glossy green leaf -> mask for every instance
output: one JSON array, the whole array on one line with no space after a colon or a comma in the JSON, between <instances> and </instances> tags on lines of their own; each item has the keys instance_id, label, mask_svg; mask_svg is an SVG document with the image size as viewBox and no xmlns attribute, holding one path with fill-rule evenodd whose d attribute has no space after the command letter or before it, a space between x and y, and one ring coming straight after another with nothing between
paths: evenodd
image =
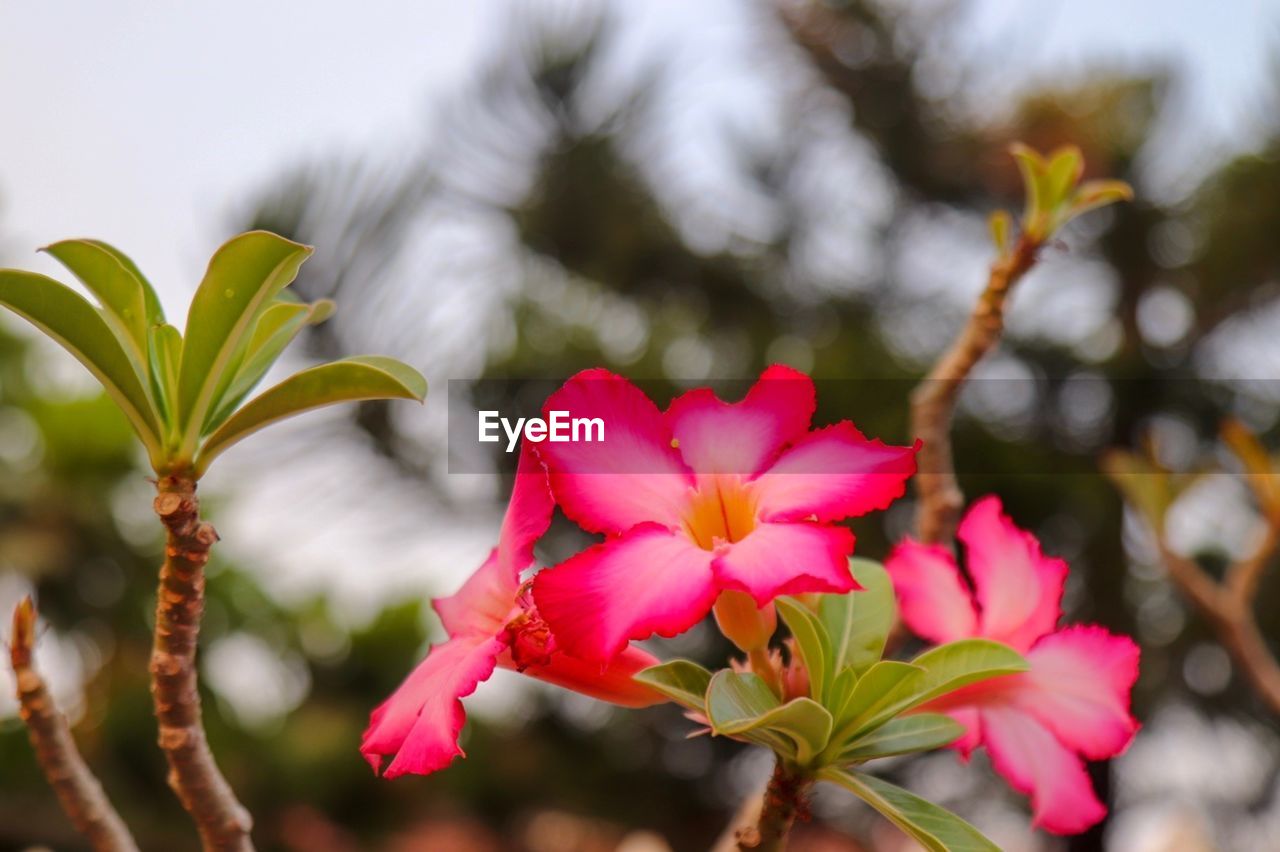
<instances>
[{"instance_id":1,"label":"glossy green leaf","mask_svg":"<svg viewBox=\"0 0 1280 852\"><path fill-rule=\"evenodd\" d=\"M986 639L965 639L930 649L911 662L919 671L905 678L877 702L873 712L861 714L853 729L853 737L861 736L878 727L897 715L962 687L990 678L1026 671L1029 665L1022 656L1008 646Z\"/></svg>"},{"instance_id":2,"label":"glossy green leaf","mask_svg":"<svg viewBox=\"0 0 1280 852\"><path fill-rule=\"evenodd\" d=\"M859 675L880 660L889 634L897 618L897 605L891 580L882 565L871 560L852 558L850 562L851 571L863 589L846 595L824 595L820 597L819 616L831 643L834 672L851 666Z\"/></svg>"},{"instance_id":3,"label":"glossy green leaf","mask_svg":"<svg viewBox=\"0 0 1280 852\"><path fill-rule=\"evenodd\" d=\"M261 313L251 335L247 338L243 354L237 359L238 365L234 371L228 370L215 394L217 406L206 419L203 429L206 433L226 419L262 379L289 344L304 327L322 322L333 313L334 303L328 299L309 304L293 301L278 300Z\"/></svg>"},{"instance_id":4,"label":"glossy green leaf","mask_svg":"<svg viewBox=\"0 0 1280 852\"><path fill-rule=\"evenodd\" d=\"M93 242L73 239L54 243L42 249L70 270L99 301L104 310L108 323L127 345L131 356L140 367L146 364L145 356L149 324L143 284L109 252Z\"/></svg>"},{"instance_id":5,"label":"glossy green leaf","mask_svg":"<svg viewBox=\"0 0 1280 852\"><path fill-rule=\"evenodd\" d=\"M891 660L883 660L873 665L861 676L843 710L837 718L837 731L835 739L841 746L853 732L867 733L871 728L868 723L884 714L898 700L896 691L904 682L922 673L919 667L909 663Z\"/></svg>"},{"instance_id":6,"label":"glossy green leaf","mask_svg":"<svg viewBox=\"0 0 1280 852\"><path fill-rule=\"evenodd\" d=\"M845 668L836 674L829 687L827 699L824 704L831 712L838 727L841 719L846 718L847 708L851 700L859 678L858 674L851 668Z\"/></svg>"},{"instance_id":7,"label":"glossy green leaf","mask_svg":"<svg viewBox=\"0 0 1280 852\"><path fill-rule=\"evenodd\" d=\"M214 458L233 444L272 423L312 409L338 403L375 399L412 399L420 401L426 396L426 381L417 371L393 359L376 356L360 356L329 363L301 371L262 393L234 413L209 437L200 450L196 472L203 473Z\"/></svg>"},{"instance_id":8,"label":"glossy green leaf","mask_svg":"<svg viewBox=\"0 0 1280 852\"><path fill-rule=\"evenodd\" d=\"M179 379L178 397L183 426L182 453L193 453L208 411L216 405L215 393L251 333L259 314L295 277L301 264L312 253L310 248L263 231L254 231L235 237L222 246L214 255L189 308Z\"/></svg>"},{"instance_id":9,"label":"glossy green leaf","mask_svg":"<svg viewBox=\"0 0 1280 852\"><path fill-rule=\"evenodd\" d=\"M897 786L870 775L829 767L819 772L819 778L836 784L850 791L875 809L931 852L1000 852L999 848L966 821L944 809Z\"/></svg>"},{"instance_id":10,"label":"glossy green leaf","mask_svg":"<svg viewBox=\"0 0 1280 852\"><path fill-rule=\"evenodd\" d=\"M172 428L166 431L165 440L176 438L177 419L176 406L177 378L182 348L182 338L178 328L168 324L159 324L150 328L148 341L149 369L154 397L160 410L161 420Z\"/></svg>"},{"instance_id":11,"label":"glossy green leaf","mask_svg":"<svg viewBox=\"0 0 1280 852\"><path fill-rule=\"evenodd\" d=\"M837 758L836 763L853 763L884 757L941 748L953 742L964 733L964 727L949 716L933 713L919 713L893 719L871 733L845 746Z\"/></svg>"},{"instance_id":12,"label":"glossy green leaf","mask_svg":"<svg viewBox=\"0 0 1280 852\"><path fill-rule=\"evenodd\" d=\"M133 260L117 248L103 241L95 239L83 239L81 241L97 247L111 255L127 270L136 278L143 288L147 322L151 325L165 322L165 318L162 307L154 288Z\"/></svg>"},{"instance_id":13,"label":"glossy green leaf","mask_svg":"<svg viewBox=\"0 0 1280 852\"><path fill-rule=\"evenodd\" d=\"M633 679L654 689L682 706L706 714L706 695L712 676L711 672L690 660L677 659L644 670L634 675Z\"/></svg>"},{"instance_id":14,"label":"glossy green leaf","mask_svg":"<svg viewBox=\"0 0 1280 852\"><path fill-rule=\"evenodd\" d=\"M52 279L39 274L14 270L0 270L0 303L30 322L62 346L90 370L121 409L151 454L153 464L158 461L160 431L154 409L135 365L99 310L71 289Z\"/></svg>"},{"instance_id":15,"label":"glossy green leaf","mask_svg":"<svg viewBox=\"0 0 1280 852\"><path fill-rule=\"evenodd\" d=\"M832 658L829 640L819 618L808 608L793 598L781 597L774 601L779 614L790 630L808 673L811 696L825 702L827 682L832 673Z\"/></svg>"},{"instance_id":16,"label":"glossy green leaf","mask_svg":"<svg viewBox=\"0 0 1280 852\"><path fill-rule=\"evenodd\" d=\"M707 715L715 734L740 737L769 747L786 757L802 764L811 763L829 742L833 722L830 712L810 698L797 698L783 705L769 688L756 674L722 670L713 676L707 692Z\"/></svg>"}]
</instances>

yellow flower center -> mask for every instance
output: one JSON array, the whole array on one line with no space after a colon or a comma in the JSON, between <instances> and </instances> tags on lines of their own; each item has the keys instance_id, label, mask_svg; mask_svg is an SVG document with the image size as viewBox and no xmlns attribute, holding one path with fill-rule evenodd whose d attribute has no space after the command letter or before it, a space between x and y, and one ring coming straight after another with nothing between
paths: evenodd
<instances>
[{"instance_id":1,"label":"yellow flower center","mask_svg":"<svg viewBox=\"0 0 1280 852\"><path fill-rule=\"evenodd\" d=\"M756 526L756 513L755 500L746 484L736 475L702 475L683 520L684 530L700 548L710 551L722 544L738 542L747 536Z\"/></svg>"}]
</instances>

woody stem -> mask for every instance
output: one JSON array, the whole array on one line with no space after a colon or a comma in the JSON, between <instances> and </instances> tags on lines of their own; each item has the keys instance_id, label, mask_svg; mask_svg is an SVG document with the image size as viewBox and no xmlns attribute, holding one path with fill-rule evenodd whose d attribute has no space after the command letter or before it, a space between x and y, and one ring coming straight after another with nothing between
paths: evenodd
<instances>
[{"instance_id":1,"label":"woody stem","mask_svg":"<svg viewBox=\"0 0 1280 852\"><path fill-rule=\"evenodd\" d=\"M198 827L204 849L222 852L252 852L253 846L249 835L252 823L249 813L238 801L214 760L204 732L195 661L199 628L204 605L205 569L211 546L219 537L211 525L200 520L195 479L187 474L164 475L158 482L154 508L166 530L165 560L160 572L153 649L150 665L154 706L159 726L159 743L170 765L168 782Z\"/></svg>"}]
</instances>

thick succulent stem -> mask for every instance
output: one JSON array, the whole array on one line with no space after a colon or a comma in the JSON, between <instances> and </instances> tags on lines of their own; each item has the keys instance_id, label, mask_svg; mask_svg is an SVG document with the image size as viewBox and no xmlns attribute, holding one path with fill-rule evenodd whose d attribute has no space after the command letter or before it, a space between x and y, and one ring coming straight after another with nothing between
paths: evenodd
<instances>
[{"instance_id":1,"label":"thick succulent stem","mask_svg":"<svg viewBox=\"0 0 1280 852\"><path fill-rule=\"evenodd\" d=\"M781 852L786 849L789 834L797 818L808 819L808 794L814 782L811 776L779 760L765 790L761 809L755 824L739 830L737 837L737 845L739 852Z\"/></svg>"},{"instance_id":2,"label":"thick succulent stem","mask_svg":"<svg viewBox=\"0 0 1280 852\"><path fill-rule=\"evenodd\" d=\"M155 712L159 725L159 743L171 767L167 780L198 827L205 850L245 852L254 848L250 839L252 820L217 767L204 732L195 661L199 628L204 605L205 569L211 546L219 537L211 525L200 520L195 479L185 475L166 475L158 481L154 509L167 530L164 564L160 571L153 650L150 665Z\"/></svg>"},{"instance_id":3,"label":"thick succulent stem","mask_svg":"<svg viewBox=\"0 0 1280 852\"><path fill-rule=\"evenodd\" d=\"M952 418L963 383L976 364L995 346L1003 332L1006 300L1011 289L1035 263L1040 244L1024 235L1009 253L1001 255L991 267L987 284L965 327L913 392L911 398L911 433L923 442L918 456L919 472L914 479L919 499L916 523L918 537L925 543L950 542L963 503L963 495L956 480L950 437Z\"/></svg>"},{"instance_id":4,"label":"thick succulent stem","mask_svg":"<svg viewBox=\"0 0 1280 852\"><path fill-rule=\"evenodd\" d=\"M77 830L88 839L95 852L137 852L138 848L128 829L109 801L102 787L79 753L65 717L60 712L33 662L35 610L29 597L15 608L10 652L21 716L45 777L53 788L63 809Z\"/></svg>"}]
</instances>

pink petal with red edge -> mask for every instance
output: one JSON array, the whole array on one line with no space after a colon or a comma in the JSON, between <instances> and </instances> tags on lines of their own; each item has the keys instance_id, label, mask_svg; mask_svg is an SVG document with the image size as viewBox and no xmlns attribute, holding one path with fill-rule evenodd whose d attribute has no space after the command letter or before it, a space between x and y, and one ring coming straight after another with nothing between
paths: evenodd
<instances>
[{"instance_id":1,"label":"pink petal with red edge","mask_svg":"<svg viewBox=\"0 0 1280 852\"><path fill-rule=\"evenodd\" d=\"M988 749L994 768L1018 791L1031 796L1034 824L1056 834L1077 834L1096 824L1106 815L1106 809L1096 797L1083 762L1036 720L1018 710L985 706L981 711L982 738Z\"/></svg>"},{"instance_id":2,"label":"pink petal with red edge","mask_svg":"<svg viewBox=\"0 0 1280 852\"><path fill-rule=\"evenodd\" d=\"M668 408L665 416L683 459L697 474L730 473L748 476L758 473L774 460L783 448L806 434L816 405L815 391L811 378L787 366L773 365L766 369L744 399L737 403L724 403L708 388L694 389L675 399Z\"/></svg>"},{"instance_id":3,"label":"pink petal with red edge","mask_svg":"<svg viewBox=\"0 0 1280 852\"><path fill-rule=\"evenodd\" d=\"M736 589L750 594L759 606L764 606L778 596L811 592L845 593L860 588L850 573L848 558L854 547L854 535L844 527L798 522L780 524L768 523L760 524L740 541L718 547L712 567L721 588Z\"/></svg>"},{"instance_id":4,"label":"pink petal with red edge","mask_svg":"<svg viewBox=\"0 0 1280 852\"><path fill-rule=\"evenodd\" d=\"M948 715L965 728L965 732L948 746L957 751L963 761L968 762L973 752L981 743L981 727L980 712L975 708L959 708L949 711Z\"/></svg>"},{"instance_id":5,"label":"pink petal with red edge","mask_svg":"<svg viewBox=\"0 0 1280 852\"><path fill-rule=\"evenodd\" d=\"M598 663L586 662L562 653L553 653L546 664L529 665L523 670L523 674L608 702L631 708L646 707L666 701L664 696L634 680L634 675L661 662L658 658L630 644L623 652L602 669ZM503 667L514 668L508 654L498 660Z\"/></svg>"},{"instance_id":6,"label":"pink petal with red edge","mask_svg":"<svg viewBox=\"0 0 1280 852\"><path fill-rule=\"evenodd\" d=\"M384 773L388 779L407 773L426 774L445 768L456 756L464 755L457 739L465 722L465 712L459 699L471 694L478 684L490 676L505 645L496 637L466 636L435 646L395 692L371 714L370 723L363 736L360 751L377 772L384 757L394 757Z\"/></svg>"},{"instance_id":7,"label":"pink petal with red edge","mask_svg":"<svg viewBox=\"0 0 1280 852\"><path fill-rule=\"evenodd\" d=\"M532 564L534 543L547 531L554 508L554 504L545 470L529 444L525 442L522 446L511 497L502 522L498 545L482 565L453 596L435 599L433 605L450 635L455 636L471 632L481 632L492 635L500 631L513 606L521 572Z\"/></svg>"},{"instance_id":8,"label":"pink petal with red edge","mask_svg":"<svg viewBox=\"0 0 1280 852\"><path fill-rule=\"evenodd\" d=\"M773 465L751 482L750 486L756 498L760 519L768 521L786 521L813 518L822 523L863 515L874 510L884 509L904 493L906 480L916 471L915 447L898 447L866 439L849 421L842 422L810 433L784 452Z\"/></svg>"},{"instance_id":9,"label":"pink petal with red edge","mask_svg":"<svg viewBox=\"0 0 1280 852\"><path fill-rule=\"evenodd\" d=\"M1138 676L1139 649L1130 638L1113 635L1097 625L1077 625L1044 637L1026 654L1031 670L1019 678L1019 686L1012 696L1014 704L1037 719L1064 744L1091 760L1105 759L1119 754L1128 746L1139 727L1129 712L1131 690Z\"/></svg>"},{"instance_id":10,"label":"pink petal with red edge","mask_svg":"<svg viewBox=\"0 0 1280 852\"><path fill-rule=\"evenodd\" d=\"M950 551L939 545L925 545L907 538L892 550L885 564L894 586L902 619L915 634L940 644L975 635L978 621L970 589L965 583Z\"/></svg>"},{"instance_id":11,"label":"pink petal with red edge","mask_svg":"<svg viewBox=\"0 0 1280 852\"><path fill-rule=\"evenodd\" d=\"M1065 561L1042 555L1039 543L1033 535L1017 527L1003 512L998 498L989 495L973 504L959 526L957 536L966 547L968 571L973 580L980 612L981 635L1007 644L1024 652L1039 638L1053 631L1060 615L1060 602L1067 571Z\"/></svg>"},{"instance_id":12,"label":"pink petal with red edge","mask_svg":"<svg viewBox=\"0 0 1280 852\"><path fill-rule=\"evenodd\" d=\"M557 566L541 571L534 579L533 595L538 611L550 627L558 646L570 655L596 663L605 663L621 653L630 639L643 639L655 633L670 637L685 631L708 613L717 594L711 568L712 553L698 548L683 534L675 534L660 525L650 523L637 526L623 535L585 550Z\"/></svg>"},{"instance_id":13,"label":"pink petal with red edge","mask_svg":"<svg viewBox=\"0 0 1280 852\"><path fill-rule=\"evenodd\" d=\"M677 526L695 480L672 444L672 436L657 406L629 381L600 368L577 373L544 404L544 416L549 418L552 411L565 411L570 418L599 418L604 424L604 441L541 442L536 449L549 471L552 490L564 513L588 531L619 534L644 521L654 521L670 527Z\"/></svg>"}]
</instances>

